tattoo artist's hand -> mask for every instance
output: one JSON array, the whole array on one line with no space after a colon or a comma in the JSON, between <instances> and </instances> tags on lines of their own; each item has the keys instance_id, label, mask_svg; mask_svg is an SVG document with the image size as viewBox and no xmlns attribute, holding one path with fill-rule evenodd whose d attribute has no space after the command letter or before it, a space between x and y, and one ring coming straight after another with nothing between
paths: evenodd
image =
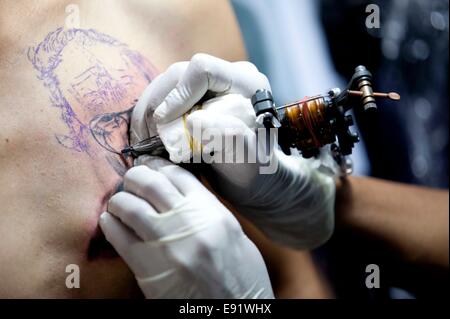
<instances>
[{"instance_id":1,"label":"tattoo artist's hand","mask_svg":"<svg viewBox=\"0 0 450 319\"><path fill-rule=\"evenodd\" d=\"M273 293L265 264L259 251L243 232L240 225L231 213L189 172L169 162L159 158L143 156L138 159L138 164L146 164L131 168L124 176L124 191L115 194L109 201L108 212L101 214L100 225L106 237L133 271L139 285L147 298L273 298Z\"/></svg>"},{"instance_id":2,"label":"tattoo artist's hand","mask_svg":"<svg viewBox=\"0 0 450 319\"><path fill-rule=\"evenodd\" d=\"M215 174L211 184L244 215L250 219L272 239L283 244L298 248L313 248L325 242L331 235L334 225L334 201L335 191L333 179L317 170L311 161L299 157L287 156L279 150L275 142L267 148L265 139L259 139L255 132L256 124L256 116L249 98L259 89L271 89L267 78L255 66L248 62L238 62L232 63L204 54L197 54L188 62L180 62L173 65L150 84L140 98L132 116L131 135L143 138L158 132L171 156L171 160L184 160L191 155L179 151L179 141L185 139L185 132L176 129L184 126L179 117L189 111L185 124L191 136L196 127L201 129L202 157L207 158L212 152L215 158L223 160L212 164ZM218 143L210 138L216 135L208 134L208 130L217 132L225 139L245 140L245 152L237 152L235 147L228 148L226 142ZM202 109L192 112L191 107L208 91L214 92L217 97L203 103ZM247 153L256 154L256 163L242 162L225 163L223 159L238 158L243 159ZM262 174L264 166L269 174ZM271 163L271 168L267 168L267 162Z\"/></svg>"},{"instance_id":3,"label":"tattoo artist's hand","mask_svg":"<svg viewBox=\"0 0 450 319\"><path fill-rule=\"evenodd\" d=\"M235 93L250 98L259 89L270 89L270 85L266 76L258 71L254 65L246 61L232 63L209 55L200 53L193 56L191 60L174 63L163 73L156 77L144 91L137 104L132 116L130 132L131 144L156 134L156 122L164 124L176 119L185 113L209 91L222 95Z\"/></svg>"}]
</instances>

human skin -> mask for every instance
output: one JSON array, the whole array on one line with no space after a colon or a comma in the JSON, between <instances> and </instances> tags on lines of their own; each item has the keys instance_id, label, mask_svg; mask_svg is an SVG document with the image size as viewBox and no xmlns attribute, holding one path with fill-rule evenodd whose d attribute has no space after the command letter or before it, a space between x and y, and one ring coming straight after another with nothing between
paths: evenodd
<instances>
[{"instance_id":1,"label":"human skin","mask_svg":"<svg viewBox=\"0 0 450 319\"><path fill-rule=\"evenodd\" d=\"M387 255L407 264L425 267L433 267L447 272L449 267L449 191L405 184L366 177L349 177L338 182L336 195L336 215L337 229L343 232L357 234L374 239Z\"/></svg>"},{"instance_id":2,"label":"human skin","mask_svg":"<svg viewBox=\"0 0 450 319\"><path fill-rule=\"evenodd\" d=\"M141 296L132 274L121 258L115 257L89 258L88 253L91 241L98 231L98 215L105 210L108 198L120 187L121 176L132 162L113 153L127 144L127 127L129 112L139 95L151 79L175 61L188 60L197 52L205 52L231 61L246 59L239 32L229 5L226 1L108 1L107 8L104 1L2 1L0 5L0 197L1 208L0 221L0 297L133 297ZM65 26L67 15L65 8L70 2L79 6L80 26L76 28L66 27L59 31L62 39L58 38L58 29ZM75 264L80 267L80 289L66 288L66 265ZM46 58L58 44L62 49L58 65L52 65L53 61ZM48 36L57 38L51 44L45 40Z\"/></svg>"}]
</instances>

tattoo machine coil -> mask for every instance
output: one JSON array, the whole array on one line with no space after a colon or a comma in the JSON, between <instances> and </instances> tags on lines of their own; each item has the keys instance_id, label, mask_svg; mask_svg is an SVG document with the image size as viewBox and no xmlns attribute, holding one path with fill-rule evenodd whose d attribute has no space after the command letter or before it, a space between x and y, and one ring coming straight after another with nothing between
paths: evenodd
<instances>
[{"instance_id":1,"label":"tattoo machine coil","mask_svg":"<svg viewBox=\"0 0 450 319\"><path fill-rule=\"evenodd\" d=\"M355 143L359 142L359 137L357 133L352 133L348 128L354 124L352 116L345 113L354 107L356 113L362 111L365 115L372 116L377 109L375 97L389 98L396 101L400 99L400 95L394 92L388 93L372 92L372 74L363 66L357 66L355 71L345 90L342 91L338 88L331 89L328 93L311 97L292 103L276 107L271 92L264 90L258 90L251 99L257 116L257 121L267 128L278 128L278 142L282 150L289 155L292 147L299 150L304 158L309 158L318 155L321 147L330 144L333 157L340 167L343 174L350 174L352 170L351 160L346 156L351 154Z\"/></svg>"}]
</instances>

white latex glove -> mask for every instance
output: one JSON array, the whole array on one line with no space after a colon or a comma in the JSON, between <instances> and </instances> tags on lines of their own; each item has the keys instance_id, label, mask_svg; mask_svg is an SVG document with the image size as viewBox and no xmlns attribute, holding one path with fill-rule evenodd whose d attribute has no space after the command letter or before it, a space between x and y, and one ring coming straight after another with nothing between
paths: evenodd
<instances>
[{"instance_id":1,"label":"white latex glove","mask_svg":"<svg viewBox=\"0 0 450 319\"><path fill-rule=\"evenodd\" d=\"M241 226L231 213L189 172L165 160L154 157L142 156L136 163L145 165L133 167L124 175L124 190L111 197L108 206L108 212L101 214L100 225L107 239L114 247L133 272L141 289L147 298L273 298L273 293L265 264L259 251L243 232Z\"/></svg>"},{"instance_id":2,"label":"white latex glove","mask_svg":"<svg viewBox=\"0 0 450 319\"><path fill-rule=\"evenodd\" d=\"M227 199L243 214L250 219L270 237L277 242L297 248L313 248L322 244L331 236L334 225L334 204L335 188L333 178L318 171L315 161L292 156L286 156L273 144L272 149L266 150L265 141L257 140L255 132L255 114L249 98L259 89L270 89L267 78L248 62L231 63L205 54L199 54L194 56L190 62L181 62L174 65L155 79L140 98L132 116L131 134L141 139L158 132L171 156L171 160L181 159L187 154L177 151L177 145L182 145L179 141L186 138L184 132L176 127L182 126L179 116L188 111L208 90L217 93L218 97L204 103L201 110L193 112L186 117L186 124L192 136L195 123L200 124L203 133L212 128L222 133L225 138L235 137L246 139L246 151L254 152L271 153L271 162L275 164L275 174L260 174L263 162L258 154L256 163L215 163L211 165L216 173L211 183L218 189L219 193ZM217 157L234 155L235 149L225 148L225 143L214 143L202 134L203 155L208 156L212 150ZM158 120L157 126L152 116L154 112Z\"/></svg>"},{"instance_id":3,"label":"white latex glove","mask_svg":"<svg viewBox=\"0 0 450 319\"><path fill-rule=\"evenodd\" d=\"M252 63L245 61L236 62L232 63L206 54L199 53L193 56L191 61L178 62L171 65L167 70L156 77L143 92L133 112L130 130L130 140L132 144L151 136L156 135L156 122L164 124L176 119L191 109L194 104L201 99L208 90L221 95L232 93L240 94L249 99L259 89L270 89L270 85L266 76L258 71Z\"/></svg>"}]
</instances>

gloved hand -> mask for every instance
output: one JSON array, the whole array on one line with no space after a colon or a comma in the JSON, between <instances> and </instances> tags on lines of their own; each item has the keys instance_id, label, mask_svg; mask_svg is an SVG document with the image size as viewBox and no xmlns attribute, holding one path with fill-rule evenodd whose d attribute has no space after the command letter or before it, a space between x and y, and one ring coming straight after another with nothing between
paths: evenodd
<instances>
[{"instance_id":1,"label":"gloved hand","mask_svg":"<svg viewBox=\"0 0 450 319\"><path fill-rule=\"evenodd\" d=\"M159 133L173 160L181 158L176 154L178 142L183 139L183 132L175 129L180 121L179 117L186 112L208 91L216 93L217 97L204 103L201 110L190 113L186 119L186 125L192 135L196 126L201 128L201 141L203 154L206 158L213 150L215 158L231 158L235 155L242 159L242 154L235 154L236 149L227 147L226 143L217 143L209 138L215 134L206 134L209 129L219 132L227 139L234 137L245 140L245 151L256 155L256 163L213 163L212 167L216 173L211 183L216 187L219 193L227 199L243 214L250 219L272 239L283 244L298 248L313 248L323 243L331 236L334 225L334 200L335 190L333 178L318 171L315 161L292 156L287 156L274 145L267 147L265 139L259 139L255 133L255 114L249 98L259 89L270 89L270 85L266 77L258 71L256 67L248 62L238 62L232 63L204 54L197 54L188 62L176 63L154 80L147 88L139 100L132 115L131 134L137 140ZM265 158L275 166L271 174L262 174ZM180 152L182 158L186 153Z\"/></svg>"},{"instance_id":2,"label":"gloved hand","mask_svg":"<svg viewBox=\"0 0 450 319\"><path fill-rule=\"evenodd\" d=\"M273 293L265 264L257 248L243 232L237 220L191 173L161 158L143 156L138 159L137 164L146 164L131 168L124 176L124 191L115 194L109 201L108 212L101 214L100 225L107 240L111 243L133 272L141 289L147 298L273 298Z\"/></svg>"}]
</instances>

